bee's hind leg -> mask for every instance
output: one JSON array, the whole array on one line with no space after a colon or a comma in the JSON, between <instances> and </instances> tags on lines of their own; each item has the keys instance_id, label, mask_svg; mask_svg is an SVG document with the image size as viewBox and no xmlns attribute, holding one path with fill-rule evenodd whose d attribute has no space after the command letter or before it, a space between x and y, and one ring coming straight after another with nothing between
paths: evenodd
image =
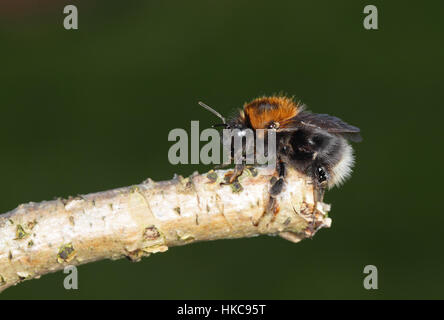
<instances>
[{"instance_id":1,"label":"bee's hind leg","mask_svg":"<svg viewBox=\"0 0 444 320\"><path fill-rule=\"evenodd\" d=\"M311 214L312 220L309 226L312 237L315 231L315 225L316 219L315 214L317 210L317 206L318 202L322 202L324 197L326 186L327 188L327 183L329 176L326 170L323 166L314 166L314 171L312 175L313 183L313 208Z\"/></svg>"}]
</instances>

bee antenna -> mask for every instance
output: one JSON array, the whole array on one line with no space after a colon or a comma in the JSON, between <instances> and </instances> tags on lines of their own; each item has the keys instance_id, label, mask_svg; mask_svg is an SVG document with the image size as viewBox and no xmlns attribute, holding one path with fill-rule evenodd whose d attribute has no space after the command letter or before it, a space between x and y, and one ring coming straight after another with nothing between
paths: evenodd
<instances>
[{"instance_id":1,"label":"bee antenna","mask_svg":"<svg viewBox=\"0 0 444 320\"><path fill-rule=\"evenodd\" d=\"M219 113L212 108L210 107L204 103L200 101L197 103L204 108L211 112L215 115L221 119L224 125L226 124L225 118Z\"/></svg>"}]
</instances>

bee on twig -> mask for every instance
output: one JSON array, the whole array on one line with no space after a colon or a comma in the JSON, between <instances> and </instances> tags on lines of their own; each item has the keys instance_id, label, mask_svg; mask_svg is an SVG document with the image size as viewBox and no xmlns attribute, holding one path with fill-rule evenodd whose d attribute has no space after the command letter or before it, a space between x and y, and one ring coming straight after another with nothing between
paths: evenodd
<instances>
[{"instance_id":1,"label":"bee on twig","mask_svg":"<svg viewBox=\"0 0 444 320\"><path fill-rule=\"evenodd\" d=\"M218 112L201 102L198 103L221 119L222 123L213 126L231 130L238 129L242 134L243 130L250 129L255 133L257 129L274 130L276 134L276 177L273 181L269 191L272 198L276 197L284 187L287 168L291 167L310 177L314 185L314 211L318 201L322 201L325 189L340 185L350 176L354 162L353 150L348 141L357 142L361 141L360 129L347 123L336 117L325 114L312 113L306 110L304 105L295 101L291 98L283 96L259 97L244 105L237 116L227 120ZM242 173L245 167L245 163L237 163L232 174L227 183L233 183Z\"/></svg>"}]
</instances>

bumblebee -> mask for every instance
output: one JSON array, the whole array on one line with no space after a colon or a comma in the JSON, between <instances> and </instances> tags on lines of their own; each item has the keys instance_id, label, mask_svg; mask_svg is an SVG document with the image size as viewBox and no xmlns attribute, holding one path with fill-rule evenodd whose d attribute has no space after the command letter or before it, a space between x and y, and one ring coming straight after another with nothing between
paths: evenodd
<instances>
[{"instance_id":1,"label":"bumblebee","mask_svg":"<svg viewBox=\"0 0 444 320\"><path fill-rule=\"evenodd\" d=\"M276 168L277 178L273 179L269 194L273 198L284 189L287 168L291 167L310 177L314 185L314 202L322 201L325 190L342 184L351 174L354 163L353 149L348 141L357 142L362 140L359 128L348 124L339 118L325 114L318 114L307 111L304 105L286 96L259 97L244 105L237 115L227 120L213 109L201 102L199 104L220 118L223 123L214 125L223 127L231 130L236 129L240 130L251 129L256 133L256 129L275 130L276 134ZM234 171L227 183L233 183L242 173L246 163L235 165Z\"/></svg>"}]
</instances>

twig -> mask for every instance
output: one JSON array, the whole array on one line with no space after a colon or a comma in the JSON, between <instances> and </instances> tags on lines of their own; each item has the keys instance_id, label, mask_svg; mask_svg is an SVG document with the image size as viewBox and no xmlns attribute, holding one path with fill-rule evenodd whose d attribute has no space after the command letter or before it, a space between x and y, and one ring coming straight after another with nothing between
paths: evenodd
<instances>
[{"instance_id":1,"label":"twig","mask_svg":"<svg viewBox=\"0 0 444 320\"><path fill-rule=\"evenodd\" d=\"M250 237L264 234L277 235L294 242L313 235L320 228L330 226L331 221L326 215L330 207L320 202L313 215L312 186L308 178L293 171L289 171L286 188L276 199L274 210L267 210L270 206L268 190L273 172L267 168L247 169L237 184L221 185L227 171L212 171L203 175L195 174L188 178L176 177L171 181L155 182L149 179L141 184L103 192L38 203L23 204L10 212L0 215L0 291L25 280L38 278L42 275L62 269L68 265L78 265L103 259L118 259L125 256L135 261L156 252L164 252L170 247L201 241Z\"/></svg>"}]
</instances>

